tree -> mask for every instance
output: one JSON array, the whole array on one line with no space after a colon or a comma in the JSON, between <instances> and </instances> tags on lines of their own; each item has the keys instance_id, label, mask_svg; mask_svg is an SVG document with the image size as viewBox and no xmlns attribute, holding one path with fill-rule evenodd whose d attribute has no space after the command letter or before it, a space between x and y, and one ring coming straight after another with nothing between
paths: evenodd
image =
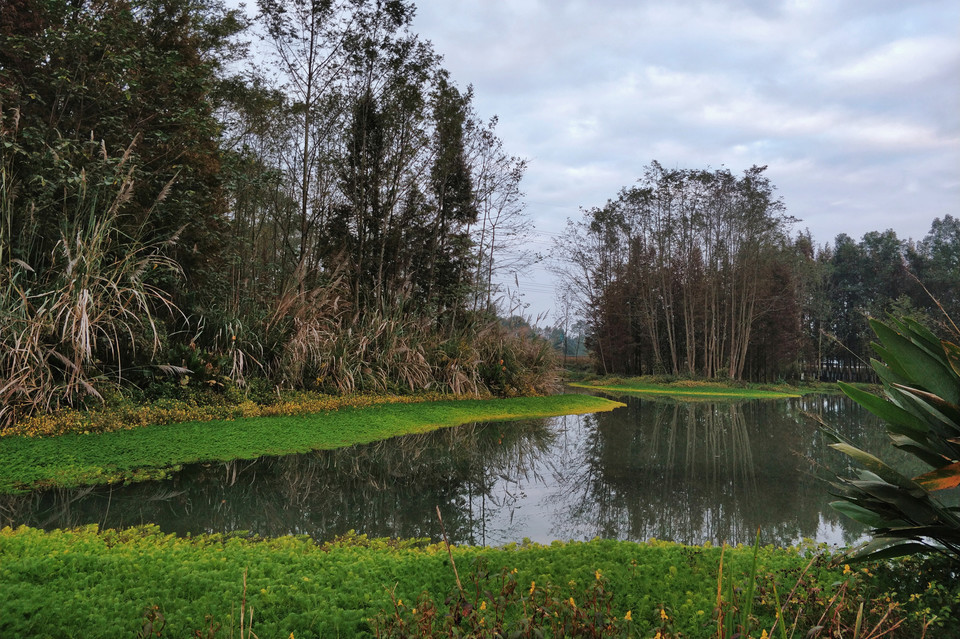
<instances>
[{"instance_id":1,"label":"tree","mask_svg":"<svg viewBox=\"0 0 960 639\"><path fill-rule=\"evenodd\" d=\"M591 327L591 343L601 371L623 373L649 372L742 378L756 341L753 332L761 318L794 306L794 280L776 265L788 258L785 230L789 222L762 167L751 167L740 179L724 169L716 171L668 170L654 161L638 184L624 190L604 207L587 211L583 222L568 224L569 237L557 242L556 253L563 261L558 271ZM795 364L796 357L780 354L776 358Z\"/></svg>"},{"instance_id":2,"label":"tree","mask_svg":"<svg viewBox=\"0 0 960 639\"><path fill-rule=\"evenodd\" d=\"M429 191L433 199L434 219L428 240L429 249L424 256L426 280L422 285L427 300L437 311L438 318L446 310L455 310L464 302L470 272L469 257L470 241L468 229L478 219L473 192L473 181L465 150L465 128L470 103L472 99L472 88L462 94L449 80L446 73L440 73L432 98L434 129L434 159L430 168Z\"/></svg>"},{"instance_id":3,"label":"tree","mask_svg":"<svg viewBox=\"0 0 960 639\"><path fill-rule=\"evenodd\" d=\"M242 26L235 13L224 10L218 3L181 0L100 0L86 5L59 0L21 0L5 5L0 47L0 105L5 127L17 136L4 150L10 177L16 185L15 225L23 230L12 248L15 255L39 271L50 266L51 251L60 238L62 224L81 211L79 187L104 158L126 156L132 169L132 187L117 217L118 230L149 243L180 240L167 246L170 254L185 270L187 287L166 283L181 305L190 306L217 281L223 257L219 240L224 228L224 201L220 181L219 126L208 97L217 83L219 64L231 57L231 39Z\"/></svg>"},{"instance_id":4,"label":"tree","mask_svg":"<svg viewBox=\"0 0 960 639\"><path fill-rule=\"evenodd\" d=\"M524 212L523 194L519 188L528 163L519 157L506 155L502 142L495 134L496 117L485 124L474 122L468 128L468 140L472 145L471 164L474 177L475 207L478 213L477 223L472 225L471 236L474 246L476 266L472 276L474 284L474 297L473 310L493 310L496 290L495 275L516 275L535 261L536 256L524 247L524 242L533 228Z\"/></svg>"},{"instance_id":5,"label":"tree","mask_svg":"<svg viewBox=\"0 0 960 639\"><path fill-rule=\"evenodd\" d=\"M4 360L0 380L5 403L18 411L98 400L105 379L128 384L131 369L148 376L156 364L166 364L167 329L182 317L175 309L192 314L220 292L226 247L219 239L227 224L221 178L219 127L210 97L219 82L220 63L233 55L232 37L244 26L237 16L216 3L179 0L100 0L87 4L55 0L17 0L0 8L0 136L2 140L2 268L4 281L1 313L8 322L2 330Z\"/></svg>"},{"instance_id":6,"label":"tree","mask_svg":"<svg viewBox=\"0 0 960 639\"><path fill-rule=\"evenodd\" d=\"M911 296L920 307L936 311L934 307L938 302L948 316L955 317L960 316L960 238L960 219L947 215L943 219L935 218L926 237L908 250L908 261L910 270L927 291L917 290L917 286L911 286L912 292Z\"/></svg>"}]
</instances>

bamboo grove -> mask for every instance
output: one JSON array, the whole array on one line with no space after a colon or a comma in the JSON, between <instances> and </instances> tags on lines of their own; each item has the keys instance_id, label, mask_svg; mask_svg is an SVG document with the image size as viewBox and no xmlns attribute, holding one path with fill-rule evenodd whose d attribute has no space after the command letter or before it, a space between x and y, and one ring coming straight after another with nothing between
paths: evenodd
<instances>
[{"instance_id":1,"label":"bamboo grove","mask_svg":"<svg viewBox=\"0 0 960 639\"><path fill-rule=\"evenodd\" d=\"M617 374L660 374L771 381L804 377L869 381L870 331L868 320L892 312L913 315L932 327L960 313L960 220L948 215L934 221L928 235L920 241L900 240L892 230L866 233L859 242L842 233L832 244L817 246L808 231L792 235L793 224L764 167L751 167L738 176L727 170L668 169L653 161L636 185L626 188L604 206L585 211L582 219L569 222L565 236L556 241L557 268L570 304L586 322L587 341L598 371Z\"/></svg>"},{"instance_id":2,"label":"bamboo grove","mask_svg":"<svg viewBox=\"0 0 960 639\"><path fill-rule=\"evenodd\" d=\"M403 0L260 0L253 17L212 0L10 0L0 5L0 399L0 426L39 409L99 402L108 390L158 392L222 389L249 382L338 392L429 389L449 392L515 394L549 388L553 368L548 350L497 323L497 270L522 268L526 257L517 248L528 231L520 189L526 161L508 154L496 134L496 119L482 120L472 108L472 90L458 88L431 47L410 30L415 6Z\"/></svg>"}]
</instances>

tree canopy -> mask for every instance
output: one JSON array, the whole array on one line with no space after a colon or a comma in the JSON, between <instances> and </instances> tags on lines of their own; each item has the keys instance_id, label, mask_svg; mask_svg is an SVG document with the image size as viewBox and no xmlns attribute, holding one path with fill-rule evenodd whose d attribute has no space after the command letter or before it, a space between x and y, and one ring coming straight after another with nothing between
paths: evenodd
<instances>
[{"instance_id":1,"label":"tree canopy","mask_svg":"<svg viewBox=\"0 0 960 639\"><path fill-rule=\"evenodd\" d=\"M866 360L871 336L868 319L893 311L918 314L930 322L960 312L956 297L960 248L960 227L952 217L934 221L930 234L920 242L900 240L892 230L866 233L859 242L841 234L832 245L817 246L808 231L792 235L793 223L763 167L752 167L738 176L727 170L667 169L654 161L635 185L624 189L603 207L585 210L582 219L568 222L567 234L556 241L557 267L567 299L576 300L577 314L588 322L589 345L598 371L619 374L663 374L762 380L830 375L864 382L873 377Z\"/></svg>"}]
</instances>

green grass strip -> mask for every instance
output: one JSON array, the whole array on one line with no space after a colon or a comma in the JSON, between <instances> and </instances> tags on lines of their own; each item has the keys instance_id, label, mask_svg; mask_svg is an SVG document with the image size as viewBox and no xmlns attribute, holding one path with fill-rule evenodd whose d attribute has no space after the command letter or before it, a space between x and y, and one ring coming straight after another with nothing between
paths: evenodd
<instances>
[{"instance_id":1,"label":"green grass strip","mask_svg":"<svg viewBox=\"0 0 960 639\"><path fill-rule=\"evenodd\" d=\"M184 464L209 461L225 461L337 448L473 422L499 421L607 411L622 405L611 400L583 395L558 396L485 400L457 400L409 404L397 404L344 408L336 411L307 415L247 418L228 421L188 422L98 434L71 434L48 438L6 437L0 439L0 494L53 486L72 486L155 479Z\"/></svg>"},{"instance_id":2,"label":"green grass strip","mask_svg":"<svg viewBox=\"0 0 960 639\"><path fill-rule=\"evenodd\" d=\"M630 383L613 385L578 383L571 383L570 386L592 389L612 393L637 394L689 398L755 399L780 399L801 397L803 393L792 391L778 391L749 388L740 388L706 384L682 385Z\"/></svg>"},{"instance_id":3,"label":"green grass strip","mask_svg":"<svg viewBox=\"0 0 960 639\"><path fill-rule=\"evenodd\" d=\"M376 633L369 620L394 609L390 593L407 616L426 592L440 606L456 587L445 545L413 541L370 540L356 536L323 545L303 536L255 540L219 535L176 538L152 526L119 531L90 528L45 532L28 528L0 530L0 637L134 637L141 630L144 610L153 607L167 620L162 637L208 636L193 633L219 624L218 637L238 636L241 600L253 612L252 632L263 638L370 637ZM524 613L521 597L529 603L533 582L539 593L552 587L561 606L571 596L580 607L590 607L589 595L601 580L604 591L612 594L610 609L599 611L609 619L633 618L629 636L652 637L659 628L686 639L714 637L713 617L721 552L717 547L694 547L658 541L643 543L598 540L582 543L527 544L508 548L454 547L451 552L473 609L482 609L476 598L488 601L484 613L492 624L502 570L517 582L506 615L513 618ZM886 608L870 571L847 573L819 553L795 598L804 604L799 637L828 609L827 601L843 582L848 582L849 618L862 599ZM753 612L757 628L771 629L776 611L771 588L790 593L803 568L811 562L810 549L760 547L756 558L757 596ZM751 580L752 547L727 548L724 553L723 575L740 589ZM921 574L923 565L906 565L899 572L910 572L923 588L933 576ZM910 606L921 609L932 604L926 592ZM946 610L940 624L953 622Z\"/></svg>"}]
</instances>

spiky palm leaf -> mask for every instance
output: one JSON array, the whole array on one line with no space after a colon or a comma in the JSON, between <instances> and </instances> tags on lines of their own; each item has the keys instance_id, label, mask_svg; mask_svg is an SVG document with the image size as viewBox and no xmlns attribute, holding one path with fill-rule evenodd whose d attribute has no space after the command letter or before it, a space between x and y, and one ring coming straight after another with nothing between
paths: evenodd
<instances>
[{"instance_id":1,"label":"spiky palm leaf","mask_svg":"<svg viewBox=\"0 0 960 639\"><path fill-rule=\"evenodd\" d=\"M942 500L943 492L960 486L960 347L937 337L913 319L892 319L887 323L870 320L879 342L871 345L883 360L872 360L872 364L884 387L884 396L880 397L841 383L842 390L855 401L882 419L894 444L932 468L912 478L892 468L876 457L857 448L833 431L825 431L837 441L830 446L849 456L862 467L856 478L838 478L835 484L837 500L830 504L837 510L871 527L874 540L849 555L854 560L878 559L922 552L939 551L960 559L960 511Z\"/></svg>"}]
</instances>

